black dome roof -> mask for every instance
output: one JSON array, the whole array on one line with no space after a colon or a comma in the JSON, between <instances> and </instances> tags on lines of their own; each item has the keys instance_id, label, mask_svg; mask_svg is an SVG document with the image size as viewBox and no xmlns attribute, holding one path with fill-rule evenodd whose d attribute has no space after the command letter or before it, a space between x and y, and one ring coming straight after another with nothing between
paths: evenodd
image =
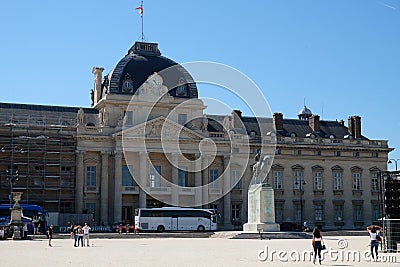
<instances>
[{"instance_id":1,"label":"black dome roof","mask_svg":"<svg viewBox=\"0 0 400 267\"><path fill-rule=\"evenodd\" d=\"M154 43L150 43L136 42L129 50L127 55L118 62L116 66L104 79L102 87L102 95L110 93L113 94L124 94L133 95L138 89L148 78L148 77L156 72L163 77L163 83L169 90L169 94L174 97L187 98L198 98L197 87L190 74L181 66L172 60L162 56L158 48L158 44ZM177 93L177 86L179 89Z\"/></svg>"}]
</instances>

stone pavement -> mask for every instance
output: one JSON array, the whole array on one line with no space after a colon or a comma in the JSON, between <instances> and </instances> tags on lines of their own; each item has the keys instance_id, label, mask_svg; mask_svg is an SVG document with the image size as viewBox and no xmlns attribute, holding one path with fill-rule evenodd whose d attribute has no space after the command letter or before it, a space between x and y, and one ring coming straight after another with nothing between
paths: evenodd
<instances>
[{"instance_id":1,"label":"stone pavement","mask_svg":"<svg viewBox=\"0 0 400 267\"><path fill-rule=\"evenodd\" d=\"M46 239L38 239L23 241L0 241L0 266L71 266L76 267L85 266L105 266L109 267L120 266L245 266L314 266L308 257L312 242L308 239L273 239L269 240L214 238L147 238L109 239L104 238L100 239L91 239L93 246L73 248L73 239L53 239L53 247L48 247ZM364 251L368 251L368 237L362 236L326 236L325 241L327 248L322 266L399 266L395 262L400 262L400 253L380 253L381 260L393 262L371 262L367 254L364 255Z\"/></svg>"}]
</instances>

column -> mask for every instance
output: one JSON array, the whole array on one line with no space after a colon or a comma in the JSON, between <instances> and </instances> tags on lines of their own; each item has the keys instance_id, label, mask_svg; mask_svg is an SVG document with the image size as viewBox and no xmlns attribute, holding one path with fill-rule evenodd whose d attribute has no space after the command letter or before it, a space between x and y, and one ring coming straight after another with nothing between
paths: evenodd
<instances>
[{"instance_id":1,"label":"column","mask_svg":"<svg viewBox=\"0 0 400 267\"><path fill-rule=\"evenodd\" d=\"M229 160L230 160L229 156L224 156L224 165L225 171L223 177L223 192L225 193L223 201L224 209L224 226L228 229L232 228L231 217L231 189L230 191L231 185L231 180L230 169Z\"/></svg>"},{"instance_id":2,"label":"column","mask_svg":"<svg viewBox=\"0 0 400 267\"><path fill-rule=\"evenodd\" d=\"M78 213L82 213L83 209L83 201L84 173L84 162L83 164L84 156L84 152L82 151L76 151L76 167L77 165L76 174L76 187L75 192L76 190L75 203L75 212Z\"/></svg>"},{"instance_id":3,"label":"column","mask_svg":"<svg viewBox=\"0 0 400 267\"><path fill-rule=\"evenodd\" d=\"M202 193L203 206L205 206L208 201L209 197L210 180L209 179L209 166L210 156L203 154L202 157L202 180L203 185L208 185L203 188Z\"/></svg>"},{"instance_id":4,"label":"column","mask_svg":"<svg viewBox=\"0 0 400 267\"><path fill-rule=\"evenodd\" d=\"M140 167L139 174L140 183L139 194L139 208L146 208L147 202L146 192L141 188L147 186L147 172L148 174L147 168L148 164L147 163L147 156L146 152L139 152L139 158L140 164L139 169Z\"/></svg>"},{"instance_id":5,"label":"column","mask_svg":"<svg viewBox=\"0 0 400 267\"><path fill-rule=\"evenodd\" d=\"M114 180L115 184L114 193L114 223L116 222L120 222L122 218L122 152L117 150L114 154Z\"/></svg>"},{"instance_id":6,"label":"column","mask_svg":"<svg viewBox=\"0 0 400 267\"><path fill-rule=\"evenodd\" d=\"M195 173L195 188L196 186L195 195L195 206L197 206L201 207L202 199L202 190L201 186L203 185L202 180L202 173L201 169L202 161L200 157L200 154L196 154L195 156L196 162L194 163Z\"/></svg>"},{"instance_id":7,"label":"column","mask_svg":"<svg viewBox=\"0 0 400 267\"><path fill-rule=\"evenodd\" d=\"M108 225L109 221L108 220L108 184L109 179L108 174L108 168L109 152L101 152L101 197L100 206L101 222L102 222L106 225Z\"/></svg>"},{"instance_id":8,"label":"column","mask_svg":"<svg viewBox=\"0 0 400 267\"><path fill-rule=\"evenodd\" d=\"M171 202L176 205L178 205L179 199L179 186L178 171L179 161L179 157L178 153L172 153L171 156L171 160L172 160L171 164L172 172L171 183L172 181L171 196Z\"/></svg>"}]
</instances>

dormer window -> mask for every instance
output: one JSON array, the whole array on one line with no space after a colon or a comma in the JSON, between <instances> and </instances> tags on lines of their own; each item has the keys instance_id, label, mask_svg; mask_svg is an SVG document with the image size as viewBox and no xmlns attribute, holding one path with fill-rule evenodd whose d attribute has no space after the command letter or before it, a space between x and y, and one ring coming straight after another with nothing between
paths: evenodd
<instances>
[{"instance_id":1,"label":"dormer window","mask_svg":"<svg viewBox=\"0 0 400 267\"><path fill-rule=\"evenodd\" d=\"M250 136L256 136L258 134L254 131L250 131Z\"/></svg>"}]
</instances>

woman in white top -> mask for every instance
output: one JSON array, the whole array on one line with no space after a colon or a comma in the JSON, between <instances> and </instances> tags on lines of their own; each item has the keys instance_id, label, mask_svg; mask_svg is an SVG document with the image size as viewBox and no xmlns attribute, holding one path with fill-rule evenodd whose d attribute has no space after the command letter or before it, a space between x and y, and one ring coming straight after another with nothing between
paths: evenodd
<instances>
[{"instance_id":1,"label":"woman in white top","mask_svg":"<svg viewBox=\"0 0 400 267\"><path fill-rule=\"evenodd\" d=\"M320 265L322 260L321 253L323 241L321 233L319 229L318 228L314 228L313 232L313 236L312 243L314 251L314 257L313 262L315 265L316 258L318 254L318 256Z\"/></svg>"},{"instance_id":2,"label":"woman in white top","mask_svg":"<svg viewBox=\"0 0 400 267\"><path fill-rule=\"evenodd\" d=\"M370 236L370 246L372 259L375 260L374 253L374 251L375 249L376 259L378 259L378 250L379 244L377 239L377 235L378 237L381 230L381 227L373 225L370 226L366 228Z\"/></svg>"}]
</instances>

